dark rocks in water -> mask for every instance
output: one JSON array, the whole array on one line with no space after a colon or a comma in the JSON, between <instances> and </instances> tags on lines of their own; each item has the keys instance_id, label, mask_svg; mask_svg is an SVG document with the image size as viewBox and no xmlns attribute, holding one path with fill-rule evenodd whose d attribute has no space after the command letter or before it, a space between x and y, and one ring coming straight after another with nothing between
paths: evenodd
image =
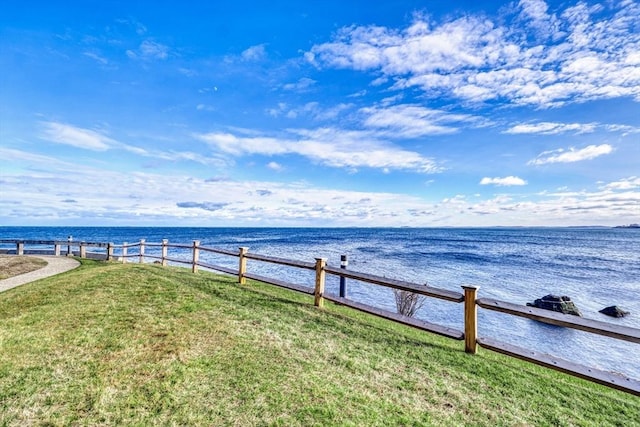
<instances>
[{"instance_id":1,"label":"dark rocks in water","mask_svg":"<svg viewBox=\"0 0 640 427\"><path fill-rule=\"evenodd\" d=\"M549 294L539 299L537 299L532 303L527 303L527 306L531 306L552 311L578 316L582 316L579 310L576 306L574 302L572 302L570 297L566 296L558 296Z\"/></svg>"},{"instance_id":2,"label":"dark rocks in water","mask_svg":"<svg viewBox=\"0 0 640 427\"><path fill-rule=\"evenodd\" d=\"M610 306L605 308L604 308L598 312L605 314L605 315L618 318L623 317L630 314L631 313L624 310L617 306Z\"/></svg>"}]
</instances>

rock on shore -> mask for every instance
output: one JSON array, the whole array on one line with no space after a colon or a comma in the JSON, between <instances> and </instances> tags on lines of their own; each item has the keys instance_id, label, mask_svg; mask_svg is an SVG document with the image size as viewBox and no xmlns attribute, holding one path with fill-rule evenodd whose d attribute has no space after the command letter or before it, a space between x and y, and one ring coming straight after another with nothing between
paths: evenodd
<instances>
[{"instance_id":1,"label":"rock on shore","mask_svg":"<svg viewBox=\"0 0 640 427\"><path fill-rule=\"evenodd\" d=\"M531 306L557 312L578 316L582 316L579 310L576 306L574 302L572 302L570 297L566 296L559 296L550 294L538 299L537 299L532 303L527 303L527 306Z\"/></svg>"},{"instance_id":2,"label":"rock on shore","mask_svg":"<svg viewBox=\"0 0 640 427\"><path fill-rule=\"evenodd\" d=\"M630 314L630 312L624 310L619 307L614 305L615 306L610 306L602 309L598 312L605 314L605 315L618 318L623 317Z\"/></svg>"}]
</instances>

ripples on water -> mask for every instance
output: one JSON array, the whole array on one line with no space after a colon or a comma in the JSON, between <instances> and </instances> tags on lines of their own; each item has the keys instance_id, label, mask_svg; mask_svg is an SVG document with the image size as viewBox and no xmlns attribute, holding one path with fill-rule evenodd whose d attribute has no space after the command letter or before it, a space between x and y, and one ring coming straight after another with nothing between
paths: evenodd
<instances>
[{"instance_id":1,"label":"ripples on water","mask_svg":"<svg viewBox=\"0 0 640 427\"><path fill-rule=\"evenodd\" d=\"M463 284L480 285L479 297L490 297L523 305L549 293L571 296L585 317L633 327L640 328L640 230L599 228L553 228L417 229L411 228L385 229L239 228L35 227L0 227L0 239L64 239L73 234L74 240L124 242L136 242L142 239L155 243L165 238L174 243L187 243L197 239L204 246L235 250L240 246L246 246L254 253L312 262L316 256L327 258L330 265L339 266L342 253L349 256L349 269L458 291ZM479 334L603 369L621 372L640 380L640 360L637 356L639 345L479 309ZM459 329L463 328L462 305L429 298L417 317ZM348 280L349 298L395 311L393 293L389 289ZM249 260L249 271L310 286L314 283L313 272ZM608 305L619 305L631 312L631 316L621 319L608 318L597 311ZM201 252L201 260L237 269L237 259ZM338 278L327 276L327 292L338 293Z\"/></svg>"}]
</instances>

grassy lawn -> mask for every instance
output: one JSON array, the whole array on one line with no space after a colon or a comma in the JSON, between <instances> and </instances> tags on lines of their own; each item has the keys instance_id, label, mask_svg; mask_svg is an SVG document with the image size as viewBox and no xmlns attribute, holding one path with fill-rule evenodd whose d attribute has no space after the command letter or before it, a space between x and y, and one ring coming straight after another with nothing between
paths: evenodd
<instances>
[{"instance_id":1,"label":"grassy lawn","mask_svg":"<svg viewBox=\"0 0 640 427\"><path fill-rule=\"evenodd\" d=\"M287 426L340 425L363 426L415 425L526 426L553 425L640 426L640 398L483 350L474 356L464 354L462 342L445 339L328 303L324 311L315 308L310 297L258 283L240 287L234 278L177 268L130 264L125 265L85 261L79 269L0 293L0 426L47 425L278 425Z\"/></svg>"},{"instance_id":2,"label":"grassy lawn","mask_svg":"<svg viewBox=\"0 0 640 427\"><path fill-rule=\"evenodd\" d=\"M0 255L0 280L37 270L47 265L45 260L28 256Z\"/></svg>"}]
</instances>

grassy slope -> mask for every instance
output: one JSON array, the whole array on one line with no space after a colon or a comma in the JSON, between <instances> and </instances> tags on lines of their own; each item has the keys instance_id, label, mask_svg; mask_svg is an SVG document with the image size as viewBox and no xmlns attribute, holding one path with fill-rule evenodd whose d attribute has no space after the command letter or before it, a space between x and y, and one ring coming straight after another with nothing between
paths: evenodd
<instances>
[{"instance_id":1,"label":"grassy slope","mask_svg":"<svg viewBox=\"0 0 640 427\"><path fill-rule=\"evenodd\" d=\"M74 271L0 294L0 425L50 424L231 425L550 425L640 425L640 400L636 397L486 351L473 356L464 354L462 344L329 304L323 312L313 307L311 298L261 284L239 287L232 278L205 273L194 275L183 269L87 262Z\"/></svg>"}]
</instances>

